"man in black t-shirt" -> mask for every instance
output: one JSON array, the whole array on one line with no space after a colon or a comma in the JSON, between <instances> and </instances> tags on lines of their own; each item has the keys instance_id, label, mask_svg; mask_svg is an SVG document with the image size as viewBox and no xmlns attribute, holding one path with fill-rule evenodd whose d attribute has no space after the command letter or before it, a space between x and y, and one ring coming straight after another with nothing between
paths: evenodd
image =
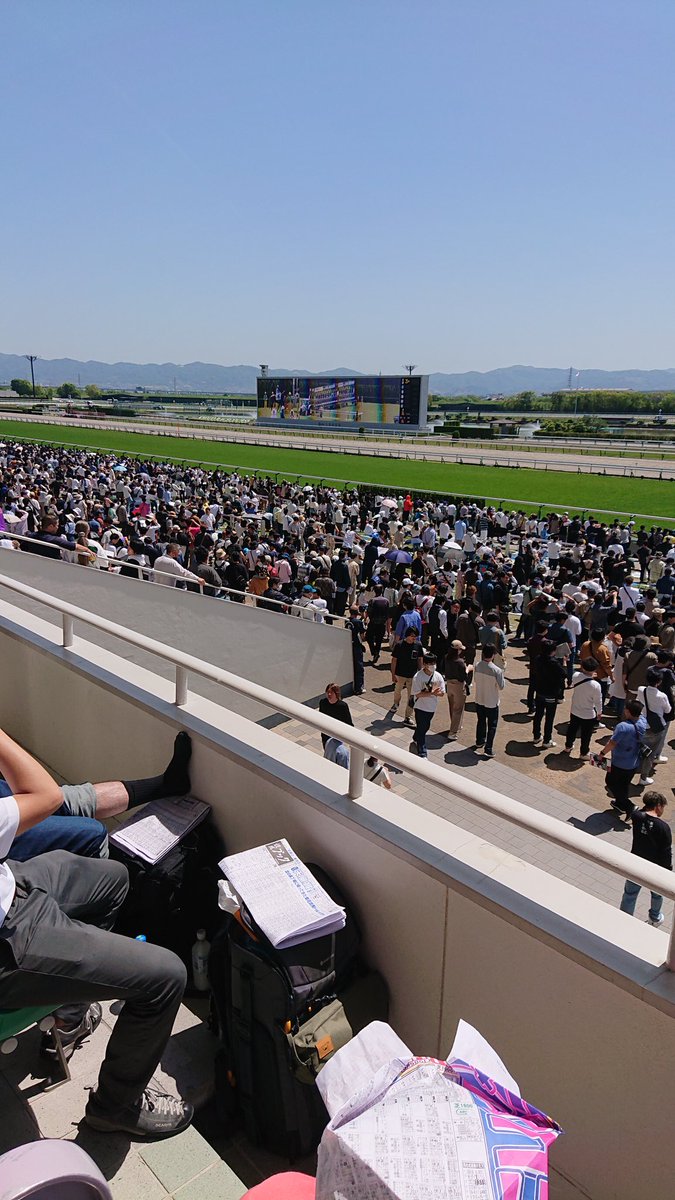
<instances>
[{"instance_id":1,"label":"man in black t-shirt","mask_svg":"<svg viewBox=\"0 0 675 1200\"><path fill-rule=\"evenodd\" d=\"M669 824L662 819L667 802L666 798L661 792L649 791L643 796L643 808L634 810L632 816L633 839L631 851L637 857L672 871L672 832ZM641 886L627 879L620 907L622 911L633 915ZM660 926L664 920L662 909L663 897L652 890L648 921L652 926Z\"/></svg>"},{"instance_id":2,"label":"man in black t-shirt","mask_svg":"<svg viewBox=\"0 0 675 1200\"><path fill-rule=\"evenodd\" d=\"M393 702L390 712L391 716L397 712L404 688L408 691L405 721L412 724L412 681L415 674L421 667L423 648L417 636L417 630L413 627L408 627L402 640L394 645L392 650L391 669L395 687Z\"/></svg>"}]
</instances>

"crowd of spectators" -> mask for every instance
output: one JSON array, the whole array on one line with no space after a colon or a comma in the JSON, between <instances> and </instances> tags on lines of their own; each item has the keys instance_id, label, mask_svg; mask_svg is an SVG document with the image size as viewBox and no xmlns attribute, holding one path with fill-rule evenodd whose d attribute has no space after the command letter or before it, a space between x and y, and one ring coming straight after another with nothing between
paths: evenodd
<instances>
[{"instance_id":1,"label":"crowd of spectators","mask_svg":"<svg viewBox=\"0 0 675 1200\"><path fill-rule=\"evenodd\" d=\"M510 644L524 646L530 670L525 704L533 719L533 744L552 749L557 708L569 689L571 700L564 752L571 753L578 737L584 757L602 717L626 716L630 729L612 737L608 787L619 811L630 813L626 779L631 757L645 787L662 760L673 707L675 632L675 534L665 528L552 512L536 514L462 500L386 496L364 489L333 488L48 446L5 444L0 449L0 544L170 586L284 612L323 624L345 617L352 632L355 693L363 691L366 647L374 664L390 652L394 714L406 693L406 719L437 707L442 688L415 698L415 676L426 668L441 679L449 710L449 739L459 736L467 694L474 688L477 716L476 745L492 756ZM427 753L422 730L432 718L418 718L411 749ZM27 540L13 540L20 527Z\"/></svg>"}]
</instances>

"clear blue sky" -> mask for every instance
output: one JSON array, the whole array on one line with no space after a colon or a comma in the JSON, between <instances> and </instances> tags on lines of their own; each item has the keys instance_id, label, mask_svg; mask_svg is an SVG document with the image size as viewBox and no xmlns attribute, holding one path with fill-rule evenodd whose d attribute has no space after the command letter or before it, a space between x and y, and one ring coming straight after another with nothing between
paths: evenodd
<instances>
[{"instance_id":1,"label":"clear blue sky","mask_svg":"<svg viewBox=\"0 0 675 1200\"><path fill-rule=\"evenodd\" d=\"M0 6L3 50L0 351L109 360L254 363L319 370L340 366L397 372L408 359L425 371L484 369L515 363L610 368L675 366L675 141L673 56L675 9L671 0L270 0L6 0Z\"/></svg>"}]
</instances>

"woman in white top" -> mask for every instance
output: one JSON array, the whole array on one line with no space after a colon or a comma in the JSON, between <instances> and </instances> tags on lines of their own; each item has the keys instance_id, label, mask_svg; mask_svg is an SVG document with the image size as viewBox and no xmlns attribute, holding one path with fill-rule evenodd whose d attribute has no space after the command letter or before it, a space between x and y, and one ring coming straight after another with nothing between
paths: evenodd
<instances>
[{"instance_id":1,"label":"woman in white top","mask_svg":"<svg viewBox=\"0 0 675 1200\"><path fill-rule=\"evenodd\" d=\"M658 764L667 762L668 758L662 754L668 733L670 721L673 715L667 695L660 690L661 672L658 667L649 667L646 677L646 685L638 688L637 698L643 705L643 714L647 720L647 728L642 741L650 748L650 755L642 760L641 769L640 786L653 783L653 775Z\"/></svg>"}]
</instances>

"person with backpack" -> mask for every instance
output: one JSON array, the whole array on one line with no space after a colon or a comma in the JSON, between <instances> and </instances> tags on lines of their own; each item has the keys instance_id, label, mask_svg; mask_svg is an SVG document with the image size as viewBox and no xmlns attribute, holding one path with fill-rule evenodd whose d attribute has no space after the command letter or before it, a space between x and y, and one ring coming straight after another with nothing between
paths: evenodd
<instances>
[{"instance_id":1,"label":"person with backpack","mask_svg":"<svg viewBox=\"0 0 675 1200\"><path fill-rule=\"evenodd\" d=\"M611 754L611 765L606 778L607 790L612 798L610 802L612 808L625 817L628 823L637 806L633 804L629 796L630 784L644 757L644 736L647 729L647 721L643 714L643 706L638 700L628 700L624 706L623 720L617 723L610 740L598 754L601 761Z\"/></svg>"},{"instance_id":2,"label":"person with backpack","mask_svg":"<svg viewBox=\"0 0 675 1200\"><path fill-rule=\"evenodd\" d=\"M477 647L480 643L480 630L484 624L483 618L480 614L480 605L473 601L467 601L464 610L459 613L456 623L456 639L461 641L465 649L465 660L469 666L474 663Z\"/></svg>"},{"instance_id":3,"label":"person with backpack","mask_svg":"<svg viewBox=\"0 0 675 1200\"><path fill-rule=\"evenodd\" d=\"M644 860L672 871L672 833L670 825L662 818L668 801L661 792L651 791L643 796L642 809L633 811L631 819L633 834L631 853ZM620 907L621 911L634 916L637 898L642 885L626 880ZM662 911L663 898L661 894L652 891L648 920L649 924L657 927L663 923L664 917Z\"/></svg>"},{"instance_id":4,"label":"person with backpack","mask_svg":"<svg viewBox=\"0 0 675 1200\"><path fill-rule=\"evenodd\" d=\"M597 720L602 710L602 689L596 677L597 664L594 658L582 658L579 670L573 674L571 689L572 693L570 715L565 739L564 753L571 754L577 735L580 735L580 755L582 759L588 755L590 748L590 740Z\"/></svg>"},{"instance_id":5,"label":"person with backpack","mask_svg":"<svg viewBox=\"0 0 675 1200\"><path fill-rule=\"evenodd\" d=\"M505 654L507 643L506 635L499 625L499 614L495 611L488 611L485 617L485 625L479 629L479 640L482 646L491 645L494 650L493 663L503 671L505 667Z\"/></svg>"},{"instance_id":6,"label":"person with backpack","mask_svg":"<svg viewBox=\"0 0 675 1200\"><path fill-rule=\"evenodd\" d=\"M645 686L648 669L657 664L657 655L651 648L650 642L647 636L641 634L634 639L632 649L626 652L623 664L623 679L626 696L628 700L636 700L639 687Z\"/></svg>"},{"instance_id":7,"label":"person with backpack","mask_svg":"<svg viewBox=\"0 0 675 1200\"><path fill-rule=\"evenodd\" d=\"M397 644L406 638L406 630L409 628L413 629L417 637L421 642L422 636L422 620L413 600L409 595L403 601L401 617L400 616L395 628L395 643Z\"/></svg>"},{"instance_id":8,"label":"person with backpack","mask_svg":"<svg viewBox=\"0 0 675 1200\"><path fill-rule=\"evenodd\" d=\"M643 704L647 727L644 736L644 744L650 748L650 755L643 758L641 767L640 786L646 786L653 782L653 775L659 763L668 762L667 756L662 756L673 711L668 695L661 688L662 671L658 666L650 667L647 673L645 685L639 688L637 699Z\"/></svg>"}]
</instances>

